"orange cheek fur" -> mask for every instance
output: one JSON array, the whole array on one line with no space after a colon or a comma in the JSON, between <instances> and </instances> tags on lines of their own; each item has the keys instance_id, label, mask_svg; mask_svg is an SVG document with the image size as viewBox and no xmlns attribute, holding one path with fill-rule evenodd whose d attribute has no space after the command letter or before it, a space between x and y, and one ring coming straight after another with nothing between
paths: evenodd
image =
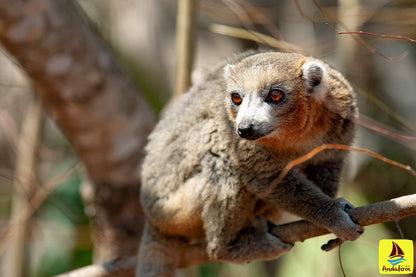
<instances>
[{"instance_id":1,"label":"orange cheek fur","mask_svg":"<svg viewBox=\"0 0 416 277\"><path fill-rule=\"evenodd\" d=\"M320 140L323 134L328 130L331 120L328 112L324 110L322 103L319 103L316 99L312 98L309 103L305 101L299 101L297 107L289 113L281 116L278 134L277 132L275 136L270 136L259 140L259 142L279 151L290 152L296 152L305 148L309 148L309 146L315 144L315 142ZM309 140L310 143L306 142Z\"/></svg>"},{"instance_id":2,"label":"orange cheek fur","mask_svg":"<svg viewBox=\"0 0 416 277\"><path fill-rule=\"evenodd\" d=\"M313 98L312 100L311 111L311 123L310 121L311 127L309 133L309 137L317 137L327 132L330 126L331 122L331 117L330 119L331 114L324 106L324 105L317 100Z\"/></svg>"}]
</instances>

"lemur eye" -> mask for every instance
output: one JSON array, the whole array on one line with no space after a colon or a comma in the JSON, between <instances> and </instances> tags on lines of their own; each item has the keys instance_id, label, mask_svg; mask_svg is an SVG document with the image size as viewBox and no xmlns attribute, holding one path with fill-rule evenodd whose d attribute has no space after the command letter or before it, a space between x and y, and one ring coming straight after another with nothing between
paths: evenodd
<instances>
[{"instance_id":1,"label":"lemur eye","mask_svg":"<svg viewBox=\"0 0 416 277\"><path fill-rule=\"evenodd\" d=\"M240 105L242 102L242 97L237 93L232 93L231 95L231 99L234 104L236 105Z\"/></svg>"},{"instance_id":2,"label":"lemur eye","mask_svg":"<svg viewBox=\"0 0 416 277\"><path fill-rule=\"evenodd\" d=\"M282 100L283 100L284 96L284 94L281 90L275 89L271 89L267 97L266 101L269 102L273 103L277 103Z\"/></svg>"}]
</instances>

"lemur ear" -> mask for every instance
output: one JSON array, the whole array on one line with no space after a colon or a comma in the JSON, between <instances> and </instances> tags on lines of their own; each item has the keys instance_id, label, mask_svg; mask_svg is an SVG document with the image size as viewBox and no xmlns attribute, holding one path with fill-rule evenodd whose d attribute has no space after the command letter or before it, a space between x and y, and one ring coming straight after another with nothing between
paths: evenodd
<instances>
[{"instance_id":1,"label":"lemur ear","mask_svg":"<svg viewBox=\"0 0 416 277\"><path fill-rule=\"evenodd\" d=\"M311 89L311 93L315 91L315 87L319 86L322 82L325 74L325 70L323 66L323 65L318 62L314 61L313 61L305 63L302 67L302 70L303 76L306 82Z\"/></svg>"},{"instance_id":2,"label":"lemur ear","mask_svg":"<svg viewBox=\"0 0 416 277\"><path fill-rule=\"evenodd\" d=\"M229 64L227 64L224 68L224 72L223 72L225 80L226 79L228 79L231 74L231 71L234 69L235 65Z\"/></svg>"}]
</instances>

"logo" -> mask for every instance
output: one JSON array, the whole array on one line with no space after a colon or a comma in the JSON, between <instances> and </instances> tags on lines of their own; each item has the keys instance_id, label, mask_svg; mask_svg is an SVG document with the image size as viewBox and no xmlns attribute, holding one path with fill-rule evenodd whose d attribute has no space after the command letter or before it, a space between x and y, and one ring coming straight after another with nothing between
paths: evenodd
<instances>
[{"instance_id":1,"label":"logo","mask_svg":"<svg viewBox=\"0 0 416 277\"><path fill-rule=\"evenodd\" d=\"M392 241L392 250L389 256L388 262L394 266L406 261L406 260L404 257L404 253L403 251L396 242Z\"/></svg>"},{"instance_id":2,"label":"logo","mask_svg":"<svg viewBox=\"0 0 416 277\"><path fill-rule=\"evenodd\" d=\"M379 272L382 274L413 274L413 241L403 239L391 240L385 239L387 240L380 240L379 245Z\"/></svg>"}]
</instances>

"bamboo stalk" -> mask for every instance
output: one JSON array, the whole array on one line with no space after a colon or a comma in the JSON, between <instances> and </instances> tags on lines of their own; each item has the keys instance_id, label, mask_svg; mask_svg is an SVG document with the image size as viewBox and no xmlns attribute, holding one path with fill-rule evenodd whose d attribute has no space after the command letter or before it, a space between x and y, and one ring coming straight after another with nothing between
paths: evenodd
<instances>
[{"instance_id":1,"label":"bamboo stalk","mask_svg":"<svg viewBox=\"0 0 416 277\"><path fill-rule=\"evenodd\" d=\"M179 0L178 3L177 22L176 43L176 79L174 96L177 97L186 91L191 85L191 77L194 53L195 48L196 26L195 22L196 20L196 13L198 0Z\"/></svg>"}]
</instances>

